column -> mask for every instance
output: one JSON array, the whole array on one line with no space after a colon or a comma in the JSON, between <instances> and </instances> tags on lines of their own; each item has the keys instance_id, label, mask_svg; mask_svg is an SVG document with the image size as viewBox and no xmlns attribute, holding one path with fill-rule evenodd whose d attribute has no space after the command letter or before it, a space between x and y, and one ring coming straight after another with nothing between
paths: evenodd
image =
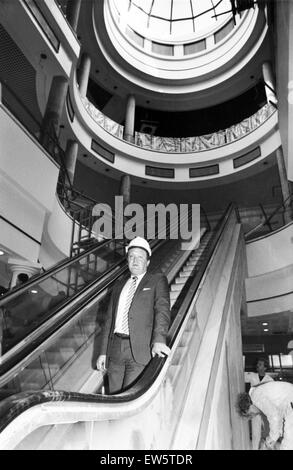
<instances>
[{"instance_id":1,"label":"column","mask_svg":"<svg viewBox=\"0 0 293 470\"><path fill-rule=\"evenodd\" d=\"M264 78L266 97L267 97L267 101L275 105L277 105L278 100L277 99L275 88L275 81L271 63L267 61L262 64L263 80Z\"/></svg>"},{"instance_id":2,"label":"column","mask_svg":"<svg viewBox=\"0 0 293 470\"><path fill-rule=\"evenodd\" d=\"M68 87L67 79L63 77L59 76L55 76L52 81L46 108L41 128L40 137L40 142L50 153L54 147L54 137L58 135L58 131L67 91Z\"/></svg>"},{"instance_id":3,"label":"column","mask_svg":"<svg viewBox=\"0 0 293 470\"><path fill-rule=\"evenodd\" d=\"M66 17L68 22L71 26L74 31L76 32L78 24L80 11L81 4L81 0L68 0L66 11Z\"/></svg>"},{"instance_id":4,"label":"column","mask_svg":"<svg viewBox=\"0 0 293 470\"><path fill-rule=\"evenodd\" d=\"M78 74L79 91L81 96L82 97L86 97L91 66L91 60L90 56L84 53L81 58Z\"/></svg>"},{"instance_id":5,"label":"column","mask_svg":"<svg viewBox=\"0 0 293 470\"><path fill-rule=\"evenodd\" d=\"M126 216L124 210L126 206L130 203L131 189L131 179L129 175L128 174L124 174L121 178L120 191L120 195L124 196L123 197L123 231L125 235L125 226L130 217L131 216Z\"/></svg>"},{"instance_id":6,"label":"column","mask_svg":"<svg viewBox=\"0 0 293 470\"><path fill-rule=\"evenodd\" d=\"M65 153L65 164L66 168L71 184L72 186L73 184L76 164L78 152L78 144L76 141L72 140L68 140L67 143Z\"/></svg>"},{"instance_id":7,"label":"column","mask_svg":"<svg viewBox=\"0 0 293 470\"><path fill-rule=\"evenodd\" d=\"M10 288L13 288L16 284L17 277L20 273L24 273L28 275L30 277L36 274L40 273L40 271L42 267L40 263L32 263L24 260L20 260L11 258L9 260L8 258L8 263L10 270L12 273L12 277L10 283Z\"/></svg>"},{"instance_id":8,"label":"column","mask_svg":"<svg viewBox=\"0 0 293 470\"><path fill-rule=\"evenodd\" d=\"M130 203L131 187L131 180L130 175L126 174L121 177L120 194L121 195L123 196L123 202L124 206Z\"/></svg>"},{"instance_id":9,"label":"column","mask_svg":"<svg viewBox=\"0 0 293 470\"><path fill-rule=\"evenodd\" d=\"M285 224L286 224L292 221L292 212L289 199L290 193L287 176L287 172L285 164L283 151L282 147L279 147L276 151L276 155L278 166L280 180L282 195L283 200L285 204L284 211L284 220Z\"/></svg>"},{"instance_id":10,"label":"column","mask_svg":"<svg viewBox=\"0 0 293 470\"><path fill-rule=\"evenodd\" d=\"M126 141L134 143L134 135L135 113L135 98L133 95L129 95L127 99L126 110L125 120L124 135L123 137Z\"/></svg>"}]
</instances>

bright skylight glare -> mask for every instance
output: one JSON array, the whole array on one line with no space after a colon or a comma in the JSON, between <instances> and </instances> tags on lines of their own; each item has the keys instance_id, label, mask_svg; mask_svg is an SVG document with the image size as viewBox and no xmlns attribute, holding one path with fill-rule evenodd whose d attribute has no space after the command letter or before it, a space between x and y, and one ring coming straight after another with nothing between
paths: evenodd
<instances>
[{"instance_id":1,"label":"bright skylight glare","mask_svg":"<svg viewBox=\"0 0 293 470\"><path fill-rule=\"evenodd\" d=\"M203 37L218 29L232 16L230 0L112 0L116 10L120 16L120 25L127 25L137 33L150 39L168 41L170 42Z\"/></svg>"}]
</instances>

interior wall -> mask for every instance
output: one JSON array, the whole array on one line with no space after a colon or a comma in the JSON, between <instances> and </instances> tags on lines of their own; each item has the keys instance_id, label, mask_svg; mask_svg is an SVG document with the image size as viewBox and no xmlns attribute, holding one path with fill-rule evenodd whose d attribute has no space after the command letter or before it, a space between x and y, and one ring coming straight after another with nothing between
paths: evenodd
<instances>
[{"instance_id":1,"label":"interior wall","mask_svg":"<svg viewBox=\"0 0 293 470\"><path fill-rule=\"evenodd\" d=\"M109 204L113 207L114 205L114 197L119 194L120 186L120 182L117 180L109 177L106 172L103 174L96 172L80 162L81 161L77 161L75 173L74 184L75 189L94 199L98 202L105 202Z\"/></svg>"},{"instance_id":2,"label":"interior wall","mask_svg":"<svg viewBox=\"0 0 293 470\"><path fill-rule=\"evenodd\" d=\"M254 277L258 277L289 266L293 264L293 223L267 236L251 242L247 244L246 249L247 253L248 275L250 278Z\"/></svg>"},{"instance_id":3,"label":"interior wall","mask_svg":"<svg viewBox=\"0 0 293 470\"><path fill-rule=\"evenodd\" d=\"M185 189L161 189L148 187L148 182L142 186L132 185L131 192L131 202L143 204L152 203L188 203L201 204L206 212L214 212L223 211L228 205L232 201L236 202L240 207L254 207L260 204L267 205L273 205L281 203L281 196L280 183L277 165L274 164L264 171L249 178L244 179L228 184L223 184L212 187L200 189L188 189L188 184ZM119 194L120 184L118 180L109 177L107 173L103 174L95 172L78 161L74 185L79 191L84 190L85 194L98 201L106 202L112 206L114 203L114 197Z\"/></svg>"}]
</instances>

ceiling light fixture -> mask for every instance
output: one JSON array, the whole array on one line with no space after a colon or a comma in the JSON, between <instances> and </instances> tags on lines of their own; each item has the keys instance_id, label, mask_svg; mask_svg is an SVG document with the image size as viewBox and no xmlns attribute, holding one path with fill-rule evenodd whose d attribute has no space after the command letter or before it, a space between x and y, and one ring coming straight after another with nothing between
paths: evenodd
<instances>
[{"instance_id":1,"label":"ceiling light fixture","mask_svg":"<svg viewBox=\"0 0 293 470\"><path fill-rule=\"evenodd\" d=\"M3 250L0 250L0 256L3 256L5 253Z\"/></svg>"}]
</instances>

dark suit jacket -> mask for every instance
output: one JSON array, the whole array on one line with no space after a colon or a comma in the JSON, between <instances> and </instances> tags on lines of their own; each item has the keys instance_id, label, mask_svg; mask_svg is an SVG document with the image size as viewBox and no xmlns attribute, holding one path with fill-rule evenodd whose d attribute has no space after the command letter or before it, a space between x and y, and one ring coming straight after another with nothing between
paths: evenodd
<instances>
[{"instance_id":1,"label":"dark suit jacket","mask_svg":"<svg viewBox=\"0 0 293 470\"><path fill-rule=\"evenodd\" d=\"M168 283L166 276L160 273L156 274L149 274L147 272L140 282L135 292L129 312L129 330L132 353L136 362L146 365L151 359L151 347L154 342L159 342L166 343L166 338L170 322L170 300ZM123 287L127 281L127 279L118 283L113 289L112 295L110 300L106 319L101 336L101 341L100 354L106 354L108 360L111 356L111 345L113 340L115 323L117 313L119 298Z\"/></svg>"}]
</instances>

